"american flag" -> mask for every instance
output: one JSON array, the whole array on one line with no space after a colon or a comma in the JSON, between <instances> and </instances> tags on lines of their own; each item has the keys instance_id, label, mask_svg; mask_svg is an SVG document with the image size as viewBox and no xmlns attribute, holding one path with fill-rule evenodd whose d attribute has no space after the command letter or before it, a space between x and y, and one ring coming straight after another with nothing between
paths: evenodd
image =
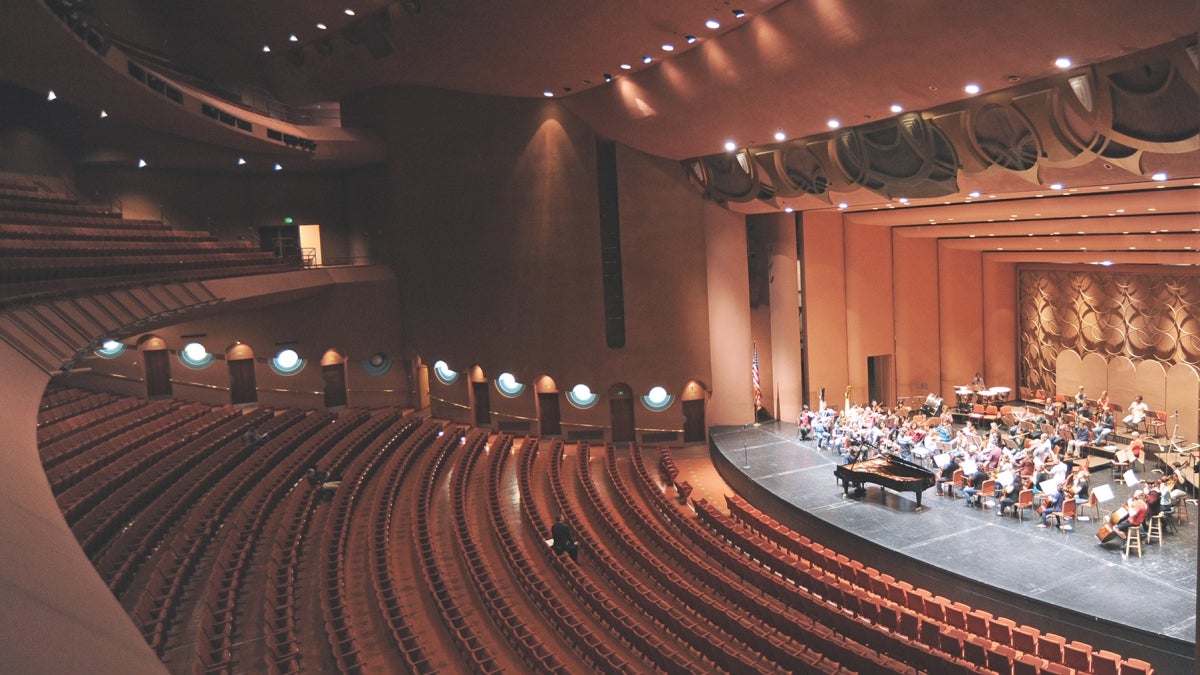
<instances>
[{"instance_id":1,"label":"american flag","mask_svg":"<svg viewBox=\"0 0 1200 675\"><path fill-rule=\"evenodd\" d=\"M762 395L759 365L759 361L756 342L753 345L752 373L753 385L753 389L755 408L757 410L762 407Z\"/></svg>"}]
</instances>

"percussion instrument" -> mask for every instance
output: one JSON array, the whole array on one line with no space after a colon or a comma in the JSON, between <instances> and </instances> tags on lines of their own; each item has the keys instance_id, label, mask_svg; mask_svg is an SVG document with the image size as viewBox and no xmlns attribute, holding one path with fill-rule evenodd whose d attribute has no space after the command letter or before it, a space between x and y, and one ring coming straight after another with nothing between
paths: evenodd
<instances>
[{"instance_id":1,"label":"percussion instrument","mask_svg":"<svg viewBox=\"0 0 1200 675\"><path fill-rule=\"evenodd\" d=\"M993 404L997 398L998 394L995 389L983 389L977 392L977 394L983 404Z\"/></svg>"},{"instance_id":2,"label":"percussion instrument","mask_svg":"<svg viewBox=\"0 0 1200 675\"><path fill-rule=\"evenodd\" d=\"M1006 401L1011 393L1011 388L1007 387L998 387L992 387L991 391L995 392L997 401L1001 402Z\"/></svg>"}]
</instances>

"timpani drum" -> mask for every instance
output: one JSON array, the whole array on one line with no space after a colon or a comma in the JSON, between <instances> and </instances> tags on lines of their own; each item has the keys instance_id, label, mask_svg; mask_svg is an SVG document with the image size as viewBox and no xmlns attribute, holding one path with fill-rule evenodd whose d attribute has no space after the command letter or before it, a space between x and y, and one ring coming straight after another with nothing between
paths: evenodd
<instances>
[{"instance_id":1,"label":"timpani drum","mask_svg":"<svg viewBox=\"0 0 1200 675\"><path fill-rule=\"evenodd\" d=\"M1010 394L1012 390L1008 387L993 387L991 390L996 393L996 398L997 402L1003 402L1007 401Z\"/></svg>"},{"instance_id":2,"label":"timpani drum","mask_svg":"<svg viewBox=\"0 0 1200 675\"><path fill-rule=\"evenodd\" d=\"M984 389L977 392L981 403L988 405L994 404L998 394L995 389Z\"/></svg>"}]
</instances>

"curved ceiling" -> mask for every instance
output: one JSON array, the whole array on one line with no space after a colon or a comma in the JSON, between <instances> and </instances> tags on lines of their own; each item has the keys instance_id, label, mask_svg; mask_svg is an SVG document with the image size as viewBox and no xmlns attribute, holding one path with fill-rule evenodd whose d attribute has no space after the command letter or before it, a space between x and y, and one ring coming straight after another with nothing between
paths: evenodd
<instances>
[{"instance_id":1,"label":"curved ceiling","mask_svg":"<svg viewBox=\"0 0 1200 675\"><path fill-rule=\"evenodd\" d=\"M202 3L162 3L155 0L94 3L97 22L221 83L256 83L292 105L335 100L349 92L396 83L509 96L540 97L548 90L603 135L652 154L677 159L717 152L728 138L742 147L770 142L777 130L794 139L823 131L832 117L849 126L893 115L891 104L919 111L964 98L964 84L977 83L984 94L1055 73L1054 59L1067 55L1077 64L1095 63L1196 33L1198 21L1194 0L1162 0L1151 5L1127 0L1096 0L1047 4L1044 0L861 2L846 0L643 0L574 2L446 0L349 0L336 4L320 0L213 0ZM716 31L704 27L709 18L722 24Z\"/></svg>"}]
</instances>

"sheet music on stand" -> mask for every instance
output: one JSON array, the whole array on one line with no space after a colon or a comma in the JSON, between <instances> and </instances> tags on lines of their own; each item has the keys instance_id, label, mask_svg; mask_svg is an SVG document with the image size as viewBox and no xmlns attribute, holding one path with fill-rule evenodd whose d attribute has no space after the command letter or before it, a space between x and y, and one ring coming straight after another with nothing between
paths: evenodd
<instances>
[{"instance_id":1,"label":"sheet music on stand","mask_svg":"<svg viewBox=\"0 0 1200 675\"><path fill-rule=\"evenodd\" d=\"M1127 486L1132 489L1142 481L1131 468L1123 474L1123 479Z\"/></svg>"},{"instance_id":2,"label":"sheet music on stand","mask_svg":"<svg viewBox=\"0 0 1200 675\"><path fill-rule=\"evenodd\" d=\"M1014 483L1015 475L1013 471L1009 470L1010 471L1004 471L998 474L996 478L997 483L1004 486L1010 486Z\"/></svg>"},{"instance_id":3,"label":"sheet music on stand","mask_svg":"<svg viewBox=\"0 0 1200 675\"><path fill-rule=\"evenodd\" d=\"M961 466L964 476L972 476L978 471L978 464L972 459L968 459L963 462Z\"/></svg>"},{"instance_id":4,"label":"sheet music on stand","mask_svg":"<svg viewBox=\"0 0 1200 675\"><path fill-rule=\"evenodd\" d=\"M1091 492L1095 495L1098 502L1103 504L1114 499L1115 497L1112 486L1109 484L1103 484L1092 488Z\"/></svg>"},{"instance_id":5,"label":"sheet music on stand","mask_svg":"<svg viewBox=\"0 0 1200 675\"><path fill-rule=\"evenodd\" d=\"M1042 493L1048 495L1057 492L1060 484L1059 479L1049 479L1039 484L1039 487Z\"/></svg>"},{"instance_id":6,"label":"sheet music on stand","mask_svg":"<svg viewBox=\"0 0 1200 675\"><path fill-rule=\"evenodd\" d=\"M934 456L933 459L935 466L942 467L946 465L949 461L950 457L948 453L942 453Z\"/></svg>"}]
</instances>

